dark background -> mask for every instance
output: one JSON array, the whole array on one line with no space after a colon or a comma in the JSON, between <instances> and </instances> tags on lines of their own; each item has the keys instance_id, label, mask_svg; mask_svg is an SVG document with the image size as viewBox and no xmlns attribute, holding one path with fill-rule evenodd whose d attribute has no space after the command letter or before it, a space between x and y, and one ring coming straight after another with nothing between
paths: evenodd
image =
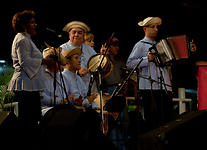
<instances>
[{"instance_id":1,"label":"dark background","mask_svg":"<svg viewBox=\"0 0 207 150\"><path fill-rule=\"evenodd\" d=\"M11 26L12 17L17 11L21 11L25 9L33 9L37 14L37 21L40 31L35 41L39 48L43 49L45 45L42 43L45 41L52 46L57 47L68 40L68 34L61 31L64 25L73 20L79 20L84 22L90 26L92 32L95 36L96 51L98 52L102 44L106 42L107 38L114 32L116 37L117 36L120 40L122 58L126 60L136 42L144 36L142 29L138 27L137 23L147 17L152 16L162 17L163 23L160 29L159 39L171 36L186 34L190 39L194 39L197 45L201 60L206 60L205 53L206 55L205 41L205 37L207 33L206 29L207 25L206 20L207 17L206 8L203 2L189 0L165 1L167 2L155 1L111 1L63 1L59 0L53 1L42 1L43 2L37 1L12 2L11 4L7 4L6 9L1 9L1 24L3 25L2 30L2 47L0 59L5 59L11 62L11 47L12 41L15 35ZM47 27L52 29L58 33L56 34L47 32L45 29ZM62 34L62 38L58 38L57 34Z\"/></svg>"}]
</instances>

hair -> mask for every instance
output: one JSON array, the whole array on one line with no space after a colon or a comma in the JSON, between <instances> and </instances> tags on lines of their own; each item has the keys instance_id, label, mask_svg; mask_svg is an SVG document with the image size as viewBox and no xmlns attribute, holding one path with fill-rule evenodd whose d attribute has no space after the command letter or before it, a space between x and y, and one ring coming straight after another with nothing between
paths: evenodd
<instances>
[{"instance_id":1,"label":"hair","mask_svg":"<svg viewBox=\"0 0 207 150\"><path fill-rule=\"evenodd\" d=\"M35 17L35 12L32 10L25 10L21 12L16 12L18 13L14 14L12 21L12 26L14 31L17 32L23 32L24 30L23 26L27 26L27 25L31 19Z\"/></svg>"},{"instance_id":2,"label":"hair","mask_svg":"<svg viewBox=\"0 0 207 150\"><path fill-rule=\"evenodd\" d=\"M85 33L84 38L85 42L86 41L89 39L93 39L94 41L94 35L91 33Z\"/></svg>"}]
</instances>

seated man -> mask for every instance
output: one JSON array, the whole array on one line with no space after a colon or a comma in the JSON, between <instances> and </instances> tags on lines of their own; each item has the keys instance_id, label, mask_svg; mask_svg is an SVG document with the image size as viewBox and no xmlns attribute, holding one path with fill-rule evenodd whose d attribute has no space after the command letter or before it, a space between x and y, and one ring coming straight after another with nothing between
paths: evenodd
<instances>
[{"instance_id":1,"label":"seated man","mask_svg":"<svg viewBox=\"0 0 207 150\"><path fill-rule=\"evenodd\" d=\"M63 74L69 93L67 94L74 94L74 99L71 100L71 103L75 105L87 107L97 108L97 104L94 102L93 102L97 95L96 93L93 93L89 96L87 96L87 89L86 84L82 79L77 73L78 71L81 67L81 61L80 57L81 53L81 49L80 48L76 48L74 49L70 49L63 52L62 54L66 59L66 65L62 74Z\"/></svg>"},{"instance_id":2,"label":"seated man","mask_svg":"<svg viewBox=\"0 0 207 150\"><path fill-rule=\"evenodd\" d=\"M67 103L66 95L64 89L63 80L60 75L60 69L62 68L59 68L58 64L59 62L60 66L67 64L65 58L59 53L61 52L57 51L61 49L56 49L58 57L58 61L54 62L57 64L51 63L46 64L46 68L44 74L46 80L45 81L46 88L45 90L41 92L41 99L42 113L43 115L50 109L55 105ZM54 59L55 55L54 50L54 48L47 48L43 50L43 58L48 59ZM56 89L54 89L54 77L56 81ZM71 99L74 97L71 95L67 97L69 98L67 99ZM54 72L56 72L56 79L54 76ZM55 90L55 94L54 96L54 92ZM55 95L55 100L54 98Z\"/></svg>"}]
</instances>

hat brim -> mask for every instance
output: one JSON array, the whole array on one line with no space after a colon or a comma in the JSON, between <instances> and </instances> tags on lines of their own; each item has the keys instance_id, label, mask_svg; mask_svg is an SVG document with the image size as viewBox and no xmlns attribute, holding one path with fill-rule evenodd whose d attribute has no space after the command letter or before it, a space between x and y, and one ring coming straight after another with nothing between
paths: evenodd
<instances>
[{"instance_id":1,"label":"hat brim","mask_svg":"<svg viewBox=\"0 0 207 150\"><path fill-rule=\"evenodd\" d=\"M152 24L156 24L161 25L162 23L162 19L158 17L154 17L150 18L148 21L144 22L146 21L141 21L137 24L140 26L145 27L143 26L148 26Z\"/></svg>"},{"instance_id":2,"label":"hat brim","mask_svg":"<svg viewBox=\"0 0 207 150\"><path fill-rule=\"evenodd\" d=\"M67 58L75 54L81 55L82 52L80 48L76 48L74 49L69 49L63 52L62 51L62 55L66 58Z\"/></svg>"},{"instance_id":3,"label":"hat brim","mask_svg":"<svg viewBox=\"0 0 207 150\"><path fill-rule=\"evenodd\" d=\"M71 21L73 22L69 22L68 25L67 23L63 29L63 31L69 32L72 28L80 28L84 30L85 32L89 32L90 30L89 26L84 23L80 21Z\"/></svg>"},{"instance_id":4,"label":"hat brim","mask_svg":"<svg viewBox=\"0 0 207 150\"><path fill-rule=\"evenodd\" d=\"M62 48L57 48L56 50L56 54L58 57L58 61L59 61L61 65L65 65L66 64L66 60L65 57L63 57L62 53L61 55ZM43 58L47 58L51 56L55 56L55 52L53 47L49 48L47 48L43 50Z\"/></svg>"}]
</instances>

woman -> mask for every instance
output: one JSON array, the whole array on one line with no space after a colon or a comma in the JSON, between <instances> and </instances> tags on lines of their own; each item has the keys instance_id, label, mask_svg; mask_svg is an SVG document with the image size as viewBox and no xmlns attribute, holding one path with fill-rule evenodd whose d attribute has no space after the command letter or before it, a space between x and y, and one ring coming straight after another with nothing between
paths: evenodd
<instances>
[{"instance_id":1,"label":"woman","mask_svg":"<svg viewBox=\"0 0 207 150\"><path fill-rule=\"evenodd\" d=\"M94 36L92 33L85 33L84 38L84 43L88 45L94 49L95 49Z\"/></svg>"},{"instance_id":2,"label":"woman","mask_svg":"<svg viewBox=\"0 0 207 150\"><path fill-rule=\"evenodd\" d=\"M13 17L12 22L12 26L16 34L16 35L13 41L12 48L11 56L13 61L14 73L9 85L8 88L9 91L13 91L15 94L14 100L18 102L19 112L19 117L22 122L29 127L33 127L37 125L41 117L41 112L40 93L45 87L44 83L43 70L43 65L52 61L52 59L43 59L42 53L40 51L36 46L32 39L36 34L37 25L35 21L35 12L31 10L26 10L16 13Z\"/></svg>"}]
</instances>

